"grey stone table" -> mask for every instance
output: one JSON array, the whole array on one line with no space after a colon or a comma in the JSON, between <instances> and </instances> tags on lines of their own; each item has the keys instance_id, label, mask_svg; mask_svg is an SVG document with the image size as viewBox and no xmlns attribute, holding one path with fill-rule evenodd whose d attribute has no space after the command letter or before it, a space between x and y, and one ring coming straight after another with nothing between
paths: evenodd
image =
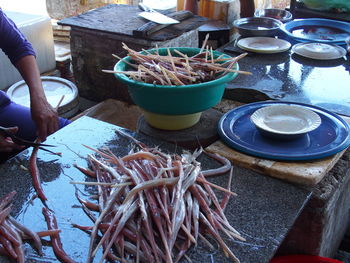
<instances>
[{"instance_id":1,"label":"grey stone table","mask_svg":"<svg viewBox=\"0 0 350 263\"><path fill-rule=\"evenodd\" d=\"M348 91L350 86L350 59L349 54L344 58L326 61L319 61L306 58L294 54L290 51L274 54L260 54L249 52L247 56L239 61L240 69L252 72L252 75L240 75L230 83L225 91L224 97L236 101L246 103L271 99L275 100L301 102L321 107L344 116L350 116L350 95ZM333 168L327 174L321 182L313 188L306 188L313 192L312 197L298 218L292 229L278 250L277 254L307 254L333 257L342 240L350 221L350 213L349 209L350 199L350 164L349 149L346 152ZM232 41L220 49L226 53L234 56L246 52L237 47L236 41Z\"/></svg>"},{"instance_id":2,"label":"grey stone table","mask_svg":"<svg viewBox=\"0 0 350 263\"><path fill-rule=\"evenodd\" d=\"M247 71L252 72L252 75L245 75L241 74L227 86L224 97L237 101L246 102L250 102L269 99L307 103L313 105L319 106L339 114L350 116L350 93L348 92L350 85L350 57L333 60L321 61L304 58L289 51L275 54L261 54L249 52L247 56L239 61L240 69ZM224 52L233 56L245 52L237 47L234 41L221 48Z\"/></svg>"},{"instance_id":3,"label":"grey stone table","mask_svg":"<svg viewBox=\"0 0 350 263\"><path fill-rule=\"evenodd\" d=\"M83 181L88 180L73 166L74 162L82 166L87 166L85 157L93 152L86 148L82 144L97 148L107 146L118 155L125 155L133 145L130 139L126 138L115 132L119 127L87 117L82 117L49 137L46 143L57 145L55 151L63 153L61 157L42 151L38 155L38 165L42 178L43 188L48 198L48 206L55 211L61 233L63 247L70 256L78 262L85 262L89 241L89 235L71 227L71 223L78 223L82 225L91 225L90 219L85 215L75 195L77 189L81 195L88 195L91 191L91 187L70 184L70 181ZM229 246L240 260L247 263L260 263L269 262L308 201L311 194L310 190L300 188L286 182L235 167L232 189L239 195L231 200L225 212L231 224L248 240L245 242L227 241ZM18 191L14 205L13 215L25 225L35 231L41 231L46 229L46 224L42 215L42 203L37 199L31 200L35 194L32 184L30 174L22 167L28 167L28 159L32 150L26 150L0 166L0 173L1 195L14 190ZM200 244L187 254L195 262L230 262L220 250L211 251L207 246ZM45 244L43 257L39 256L26 244L26 252L27 262L57 262L51 248ZM158 145L163 151L172 152L181 150L175 145L170 145L161 141L130 132L134 136L150 146ZM213 168L219 166L215 161L203 156L200 160L204 169ZM212 178L213 182L224 186L227 181L227 175ZM5 258L0 262L8 262Z\"/></svg>"}]
</instances>

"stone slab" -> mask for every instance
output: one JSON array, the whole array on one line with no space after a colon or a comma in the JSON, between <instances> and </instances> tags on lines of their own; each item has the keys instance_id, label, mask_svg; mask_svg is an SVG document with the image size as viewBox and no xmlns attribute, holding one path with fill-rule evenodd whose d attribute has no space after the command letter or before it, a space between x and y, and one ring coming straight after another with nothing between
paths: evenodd
<instances>
[{"instance_id":1,"label":"stone slab","mask_svg":"<svg viewBox=\"0 0 350 263\"><path fill-rule=\"evenodd\" d=\"M85 186L69 184L71 180L82 181L86 180L85 176L73 167L74 162L82 166L87 166L85 157L93 152L82 145L83 143L95 148L106 146L119 156L126 155L134 145L130 140L114 132L122 128L84 116L48 137L46 143L57 145L55 151L62 152L62 158L43 151L38 152L38 165L41 175L43 188L48 198L48 206L54 210L58 221L63 247L69 256L74 256L75 262L85 262L89 243L89 235L71 227L71 223L78 223L82 225L91 225L91 221L83 211L74 193L78 190L82 194L91 195L91 188ZM299 214L310 197L310 191L276 179L236 167L232 182L232 190L239 195L231 199L226 210L226 214L231 224L248 240L244 242L227 241L229 246L242 263L250 263L254 262L267 263L274 255L277 249ZM35 194L29 172L22 167L28 167L28 161L31 150L25 150L17 156L0 166L1 194L14 190L18 192L14 201L13 214L20 222L34 231L40 231L46 229L46 224L41 212L43 204L37 199L32 200ZM189 251L188 255L194 263L203 262L218 262L225 263L230 261L221 251L216 249L212 251L200 242L197 247ZM150 146L159 146L161 150L171 153L180 148L156 139L124 130ZM44 244L44 258L40 258L30 246L26 246L26 252L27 262L41 262L45 259L55 259L52 248ZM200 160L204 170L219 166L215 161L205 156L201 156ZM227 184L227 175L209 178L214 183L224 186ZM0 262L9 262L2 258Z\"/></svg>"},{"instance_id":2,"label":"stone slab","mask_svg":"<svg viewBox=\"0 0 350 263\"><path fill-rule=\"evenodd\" d=\"M68 17L58 21L58 24L73 27L108 33L121 36L132 37L137 41L140 37L138 36L134 36L133 31L139 28L149 21L137 15L141 12L138 6L133 6L121 4L112 4L91 10L90 11L77 16ZM167 41L175 38L204 24L209 19L196 15L195 15L183 20L177 24L170 25L150 35L144 36L143 38L152 41ZM169 11L158 11L161 12L166 13Z\"/></svg>"},{"instance_id":3,"label":"stone slab","mask_svg":"<svg viewBox=\"0 0 350 263\"><path fill-rule=\"evenodd\" d=\"M233 100L242 101L250 97L242 98L242 89L253 89L271 99L311 104L342 115L350 116L350 95L347 91L349 86L350 78L349 69L350 67L349 56L343 58L330 61L315 60L301 57L293 53L289 50L278 54L260 54L252 52L238 62L241 70L247 71L252 73L252 75L247 75L241 74L226 86L229 89L239 89L236 93L237 97L233 97L231 93L223 96ZM238 38L232 42L219 49L222 51L233 56L247 51L238 50L236 46Z\"/></svg>"}]
</instances>

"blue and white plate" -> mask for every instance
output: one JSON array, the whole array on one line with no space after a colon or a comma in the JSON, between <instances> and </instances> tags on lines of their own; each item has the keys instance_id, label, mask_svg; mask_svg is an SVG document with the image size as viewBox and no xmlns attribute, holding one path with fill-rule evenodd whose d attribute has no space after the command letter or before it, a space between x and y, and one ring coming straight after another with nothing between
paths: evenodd
<instances>
[{"instance_id":1,"label":"blue and white plate","mask_svg":"<svg viewBox=\"0 0 350 263\"><path fill-rule=\"evenodd\" d=\"M347 46L345 40L350 34L350 23L330 19L316 18L307 18L303 19L296 19L292 21L286 23L282 25L280 29L287 35L288 39L294 40L296 42L316 42L328 44L334 44L343 46Z\"/></svg>"},{"instance_id":2,"label":"blue and white plate","mask_svg":"<svg viewBox=\"0 0 350 263\"><path fill-rule=\"evenodd\" d=\"M319 159L333 155L347 148L350 144L350 127L342 118L337 115L322 108L305 104L292 102L255 102L234 109L223 115L218 124L218 131L221 138L228 146L243 153L267 159L294 161ZM297 139L288 141L284 140L272 139L262 135L251 121L250 118L253 113L260 108L273 105L295 105L302 106L317 113L321 118L321 123L319 127Z\"/></svg>"}]
</instances>

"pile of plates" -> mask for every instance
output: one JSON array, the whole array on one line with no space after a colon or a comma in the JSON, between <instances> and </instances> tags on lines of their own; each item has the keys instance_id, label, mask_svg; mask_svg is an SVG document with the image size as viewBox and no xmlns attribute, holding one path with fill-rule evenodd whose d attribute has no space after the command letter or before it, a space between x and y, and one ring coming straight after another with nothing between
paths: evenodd
<instances>
[{"instance_id":1,"label":"pile of plates","mask_svg":"<svg viewBox=\"0 0 350 263\"><path fill-rule=\"evenodd\" d=\"M276 39L276 36L251 36L240 39L237 43L237 47L243 50L251 52L269 54L289 51L293 43L294 45L291 51L297 55L312 59L321 60L330 60L342 58L347 55L347 50L345 49L350 41L350 24L345 22L328 19L312 18L306 19L299 19L288 22L284 24L280 27L281 34Z\"/></svg>"}]
</instances>

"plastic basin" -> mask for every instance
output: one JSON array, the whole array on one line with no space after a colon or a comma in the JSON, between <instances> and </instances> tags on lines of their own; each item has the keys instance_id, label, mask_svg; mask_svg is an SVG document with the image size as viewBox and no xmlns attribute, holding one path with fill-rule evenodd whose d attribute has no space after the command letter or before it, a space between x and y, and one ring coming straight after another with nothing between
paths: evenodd
<instances>
[{"instance_id":1,"label":"plastic basin","mask_svg":"<svg viewBox=\"0 0 350 263\"><path fill-rule=\"evenodd\" d=\"M118 80L124 83L128 86L128 91L134 103L146 111L159 114L170 115L186 115L201 112L215 106L222 98L225 89L226 83L233 80L237 75L237 73L229 73L224 76L211 81L191 85L175 86L157 85L136 81L123 74L117 73L115 75ZM200 49L198 48L170 48L173 56L179 56L172 51L176 49L182 53L191 56L199 53ZM117 63L114 68L115 71L121 71L130 70L130 67L122 60L130 61L131 57L126 57ZM161 55L167 54L167 48L159 48L158 50ZM218 57L224 53L214 51L214 57ZM225 59L231 57L225 54L224 54ZM148 52L155 52L154 48ZM238 69L238 63L234 69Z\"/></svg>"}]
</instances>

